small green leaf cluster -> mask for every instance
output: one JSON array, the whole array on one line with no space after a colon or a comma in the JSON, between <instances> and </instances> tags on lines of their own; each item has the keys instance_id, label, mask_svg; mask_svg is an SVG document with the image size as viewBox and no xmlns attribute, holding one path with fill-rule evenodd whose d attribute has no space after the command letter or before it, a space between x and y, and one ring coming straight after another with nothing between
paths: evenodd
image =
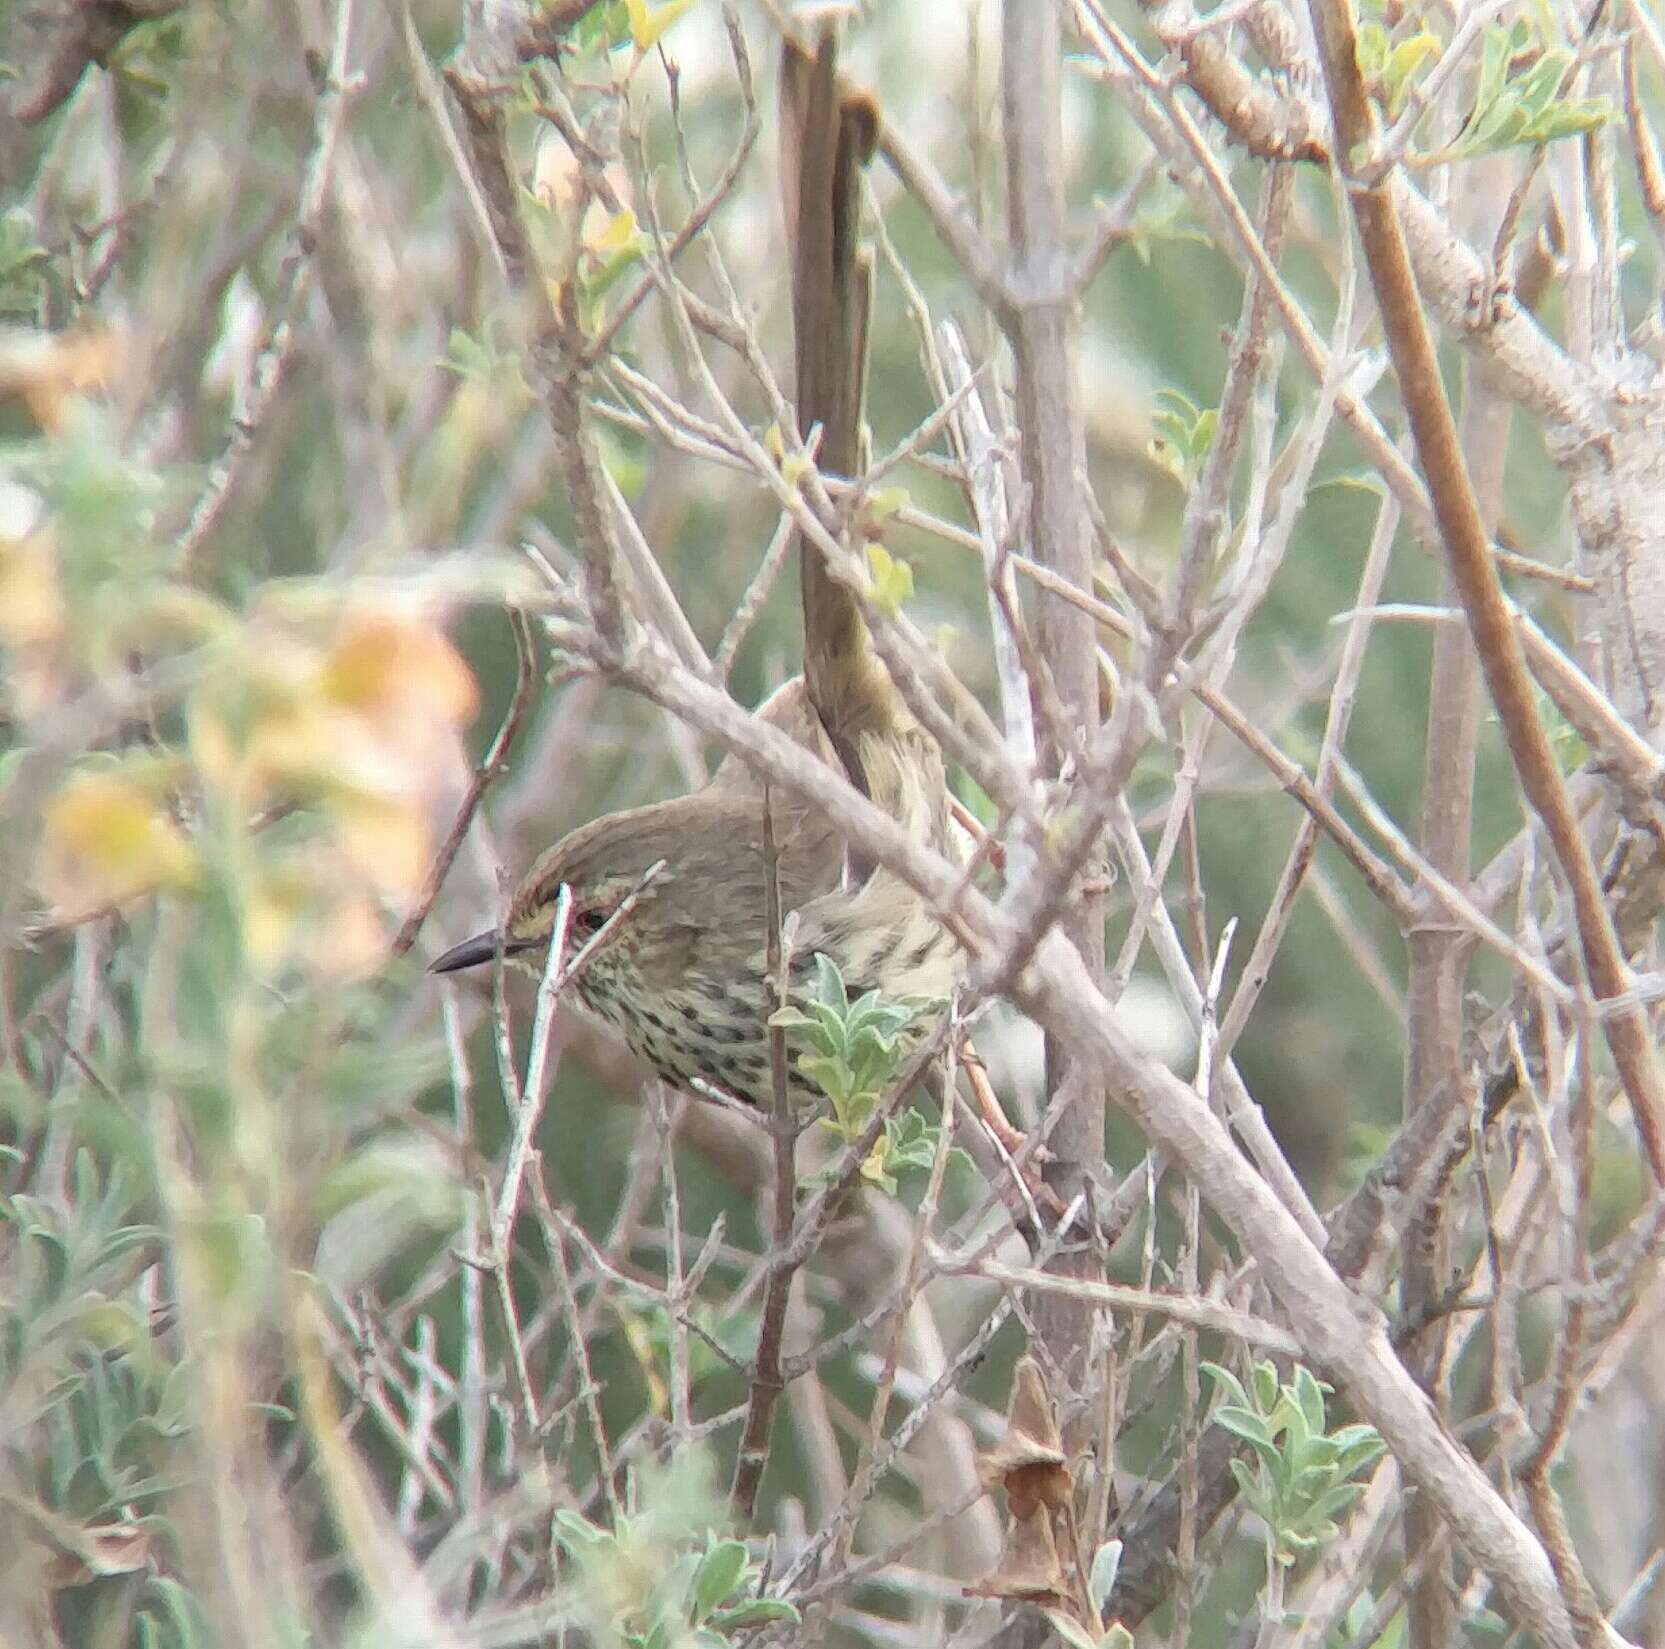
<instances>
[{"instance_id":1,"label":"small green leaf cluster","mask_svg":"<svg viewBox=\"0 0 1665 1649\"><path fill-rule=\"evenodd\" d=\"M1456 141L1442 154L1441 159L1469 158L1520 145L1540 145L1596 129L1614 118L1613 108L1605 98L1570 98L1561 96L1573 55L1563 47L1543 47L1532 24L1522 17L1506 28L1500 25L1488 29L1483 37L1481 62L1472 109Z\"/></svg>"},{"instance_id":2,"label":"small green leaf cluster","mask_svg":"<svg viewBox=\"0 0 1665 1649\"><path fill-rule=\"evenodd\" d=\"M599 1643L626 1649L724 1649L733 1633L771 1624L799 1622L798 1609L783 1600L756 1595L761 1573L744 1543L706 1528L696 1545L683 1533L706 1522L717 1508L704 1458L698 1455L632 1479L631 1508L609 1529L568 1509L555 1514L554 1533L577 1578L577 1622Z\"/></svg>"},{"instance_id":3,"label":"small green leaf cluster","mask_svg":"<svg viewBox=\"0 0 1665 1649\"><path fill-rule=\"evenodd\" d=\"M795 1069L829 1098L833 1113L819 1119L819 1125L846 1147L859 1140L909 1052L905 1032L917 1021L927 1004L921 1000L896 1001L871 990L852 1002L837 964L820 952L813 959L815 978L808 992L799 997L804 1006L789 1005L777 1011L770 1023L785 1028L799 1047ZM894 1196L899 1173L928 1168L936 1151L938 1131L913 1110L891 1117L862 1165L863 1178Z\"/></svg>"},{"instance_id":4,"label":"small green leaf cluster","mask_svg":"<svg viewBox=\"0 0 1665 1649\"><path fill-rule=\"evenodd\" d=\"M1188 486L1195 480L1214 439L1218 416L1216 408L1199 408L1182 393L1173 389L1164 389L1158 394L1159 407L1152 417L1157 434L1148 447L1151 459L1183 485Z\"/></svg>"},{"instance_id":5,"label":"small green leaf cluster","mask_svg":"<svg viewBox=\"0 0 1665 1649\"><path fill-rule=\"evenodd\" d=\"M608 51L626 44L630 36L629 10L624 0L601 0L587 11L574 26L570 38L575 52L598 50Z\"/></svg>"},{"instance_id":6,"label":"small green leaf cluster","mask_svg":"<svg viewBox=\"0 0 1665 1649\"><path fill-rule=\"evenodd\" d=\"M150 596L166 570L169 549L156 534L160 518L178 502L181 476L124 455L114 415L105 407L79 401L66 407L63 425L55 437L9 440L0 449L0 477L36 492L59 549L58 573L73 616L89 629L95 624L117 631L126 615L129 629L114 644L133 646L151 638L134 638L131 612L137 596Z\"/></svg>"},{"instance_id":7,"label":"small green leaf cluster","mask_svg":"<svg viewBox=\"0 0 1665 1649\"><path fill-rule=\"evenodd\" d=\"M802 1046L796 1061L796 1070L825 1094L831 1102L838 1122L858 1133L872 1113L873 1106L900 1069L905 1053L901 1034L918 1018L921 1004L884 999L876 989L851 1002L839 967L829 956L818 952L812 959L814 978L809 990L798 997L804 1005L788 1004L774 1014L770 1024L784 1029Z\"/></svg>"},{"instance_id":8,"label":"small green leaf cluster","mask_svg":"<svg viewBox=\"0 0 1665 1649\"><path fill-rule=\"evenodd\" d=\"M1363 1485L1350 1480L1385 1451L1380 1435L1370 1425L1354 1424L1326 1433L1325 1392L1331 1389L1298 1365L1290 1382L1280 1384L1274 1364L1267 1360L1253 1367L1249 1390L1229 1371L1211 1362L1202 1365L1226 1400L1213 1414L1213 1422L1250 1444L1255 1461L1234 1460L1231 1468L1246 1502L1267 1526L1278 1564L1290 1565L1299 1550L1319 1545L1339 1532L1335 1519L1363 1493Z\"/></svg>"}]
</instances>

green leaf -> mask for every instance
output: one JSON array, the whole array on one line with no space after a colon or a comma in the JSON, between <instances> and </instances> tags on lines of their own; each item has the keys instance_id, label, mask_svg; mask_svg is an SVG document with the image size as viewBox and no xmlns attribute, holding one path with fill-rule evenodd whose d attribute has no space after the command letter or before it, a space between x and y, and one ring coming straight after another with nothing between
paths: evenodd
<instances>
[{"instance_id":1,"label":"green leaf","mask_svg":"<svg viewBox=\"0 0 1665 1649\"><path fill-rule=\"evenodd\" d=\"M844 1082L846 1068L843 1062L835 1057L820 1055L800 1055L796 1065L800 1073L830 1098L837 1099L847 1097L847 1092Z\"/></svg>"},{"instance_id":2,"label":"green leaf","mask_svg":"<svg viewBox=\"0 0 1665 1649\"><path fill-rule=\"evenodd\" d=\"M693 1581L693 1599L696 1621L703 1619L728 1598L740 1582L748 1566L748 1552L744 1544L735 1540L724 1540L711 1545L702 1557Z\"/></svg>"},{"instance_id":3,"label":"green leaf","mask_svg":"<svg viewBox=\"0 0 1665 1649\"><path fill-rule=\"evenodd\" d=\"M1546 111L1558 93L1571 60L1571 54L1563 50L1547 51L1513 82L1517 104L1529 122L1534 121Z\"/></svg>"},{"instance_id":4,"label":"green leaf","mask_svg":"<svg viewBox=\"0 0 1665 1649\"><path fill-rule=\"evenodd\" d=\"M1425 66L1441 54L1441 42L1424 26L1414 35L1396 44L1388 54L1380 72L1380 77L1390 116L1398 116L1413 81Z\"/></svg>"},{"instance_id":5,"label":"green leaf","mask_svg":"<svg viewBox=\"0 0 1665 1649\"><path fill-rule=\"evenodd\" d=\"M1537 30L1523 17L1508 28L1492 27L1483 36L1481 63L1470 113L1459 135L1441 158L1468 158L1519 144L1541 145L1597 128L1615 118L1615 111L1605 98L1576 99L1563 95L1573 58L1563 46L1543 47ZM1529 54L1532 58L1514 75L1509 72L1516 61Z\"/></svg>"},{"instance_id":6,"label":"green leaf","mask_svg":"<svg viewBox=\"0 0 1665 1649\"><path fill-rule=\"evenodd\" d=\"M1335 1485L1314 1500L1308 1508L1306 1515L1310 1519L1326 1523L1353 1505L1365 1491L1366 1485L1356 1482Z\"/></svg>"},{"instance_id":7,"label":"green leaf","mask_svg":"<svg viewBox=\"0 0 1665 1649\"><path fill-rule=\"evenodd\" d=\"M1151 459L1182 483L1187 485L1195 476L1214 438L1218 415L1216 409L1200 409L1181 392L1170 388L1158 392L1158 408L1152 420L1157 433L1148 450Z\"/></svg>"},{"instance_id":8,"label":"green leaf","mask_svg":"<svg viewBox=\"0 0 1665 1649\"><path fill-rule=\"evenodd\" d=\"M1513 30L1492 25L1483 32L1480 69L1476 81L1473 106L1475 110L1483 110L1495 103L1503 87L1513 49Z\"/></svg>"},{"instance_id":9,"label":"green leaf","mask_svg":"<svg viewBox=\"0 0 1665 1649\"><path fill-rule=\"evenodd\" d=\"M794 1605L782 1599L764 1597L749 1599L735 1606L721 1610L711 1616L709 1624L720 1631L772 1623L798 1624L801 1620L800 1612Z\"/></svg>"},{"instance_id":10,"label":"green leaf","mask_svg":"<svg viewBox=\"0 0 1665 1649\"><path fill-rule=\"evenodd\" d=\"M1213 1422L1248 1443L1259 1457L1268 1467L1275 1468L1280 1464L1282 1458L1262 1419L1248 1412L1228 1407L1215 1411Z\"/></svg>"},{"instance_id":11,"label":"green leaf","mask_svg":"<svg viewBox=\"0 0 1665 1649\"><path fill-rule=\"evenodd\" d=\"M816 973L814 992L816 1001L836 1010L841 1018L849 1013L849 1002L841 972L832 958L824 953L817 952L813 958L813 963Z\"/></svg>"},{"instance_id":12,"label":"green leaf","mask_svg":"<svg viewBox=\"0 0 1665 1649\"><path fill-rule=\"evenodd\" d=\"M446 357L438 364L465 381L498 395L511 395L518 404L529 404L533 397L522 375L518 355L498 343L492 323L488 319L477 338L460 328L453 328L448 336Z\"/></svg>"},{"instance_id":13,"label":"green leaf","mask_svg":"<svg viewBox=\"0 0 1665 1649\"><path fill-rule=\"evenodd\" d=\"M33 215L25 206L13 206L0 217L0 314L31 316L36 310L45 285L51 254L35 239Z\"/></svg>"},{"instance_id":14,"label":"green leaf","mask_svg":"<svg viewBox=\"0 0 1665 1649\"><path fill-rule=\"evenodd\" d=\"M1531 136L1532 142L1547 143L1592 131L1612 123L1617 118L1615 109L1608 99L1598 98L1572 100L1552 107L1535 123Z\"/></svg>"},{"instance_id":15,"label":"green leaf","mask_svg":"<svg viewBox=\"0 0 1665 1649\"><path fill-rule=\"evenodd\" d=\"M1095 1554L1091 1568L1090 1588L1092 1599L1102 1615L1114 1588L1123 1549L1120 1539L1104 1542Z\"/></svg>"},{"instance_id":16,"label":"green leaf","mask_svg":"<svg viewBox=\"0 0 1665 1649\"><path fill-rule=\"evenodd\" d=\"M202 1608L195 1596L174 1580L159 1575L146 1580L142 1596L146 1612L139 1618L153 1621L153 1642L159 1646L166 1645L170 1649L204 1649L214 1641ZM150 1615L152 1607L159 1612L159 1617Z\"/></svg>"},{"instance_id":17,"label":"green leaf","mask_svg":"<svg viewBox=\"0 0 1665 1649\"><path fill-rule=\"evenodd\" d=\"M934 1160L940 1137L940 1130L926 1122L917 1110L910 1108L898 1116L887 1119L885 1137L887 1167L894 1173L928 1170Z\"/></svg>"},{"instance_id":18,"label":"green leaf","mask_svg":"<svg viewBox=\"0 0 1665 1649\"><path fill-rule=\"evenodd\" d=\"M1299 1405L1311 1433L1320 1434L1324 1431L1326 1415L1324 1394L1328 1388L1318 1381L1304 1365L1298 1365L1294 1371L1293 1388L1296 1401Z\"/></svg>"},{"instance_id":19,"label":"green leaf","mask_svg":"<svg viewBox=\"0 0 1665 1649\"><path fill-rule=\"evenodd\" d=\"M1380 475L1374 471L1344 470L1313 481L1308 491L1315 491L1326 488L1336 488L1367 493L1379 497L1385 494L1386 489Z\"/></svg>"},{"instance_id":20,"label":"green leaf","mask_svg":"<svg viewBox=\"0 0 1665 1649\"><path fill-rule=\"evenodd\" d=\"M1229 1400L1239 1408L1246 1409L1251 1408L1250 1399L1242 1384L1234 1374L1219 1364L1206 1361L1200 1365L1203 1373L1215 1382L1217 1389L1225 1394Z\"/></svg>"},{"instance_id":21,"label":"green leaf","mask_svg":"<svg viewBox=\"0 0 1665 1649\"><path fill-rule=\"evenodd\" d=\"M1385 1444L1373 1427L1359 1425L1347 1427L1331 1436L1331 1440L1337 1444L1336 1468L1343 1475L1350 1475L1381 1457L1385 1450Z\"/></svg>"},{"instance_id":22,"label":"green leaf","mask_svg":"<svg viewBox=\"0 0 1665 1649\"><path fill-rule=\"evenodd\" d=\"M895 1197L899 1190L899 1183L895 1178L884 1170L879 1154L881 1147L876 1146L874 1151L863 1163L861 1167L862 1178L889 1197Z\"/></svg>"},{"instance_id":23,"label":"green leaf","mask_svg":"<svg viewBox=\"0 0 1665 1649\"><path fill-rule=\"evenodd\" d=\"M574 44L581 50L594 48L611 49L624 44L630 39L630 16L625 0L606 0L588 10L573 31ZM550 9L555 0L538 0L545 9Z\"/></svg>"},{"instance_id":24,"label":"green leaf","mask_svg":"<svg viewBox=\"0 0 1665 1649\"><path fill-rule=\"evenodd\" d=\"M905 562L892 557L882 544L870 541L865 547L867 564L873 583L871 598L875 606L889 616L894 616L915 591L911 567Z\"/></svg>"},{"instance_id":25,"label":"green leaf","mask_svg":"<svg viewBox=\"0 0 1665 1649\"><path fill-rule=\"evenodd\" d=\"M1291 1446L1288 1451L1295 1473L1297 1483L1315 1473L1325 1481L1334 1476L1334 1463L1338 1452L1330 1438L1321 1435L1307 1438L1300 1446Z\"/></svg>"},{"instance_id":26,"label":"green leaf","mask_svg":"<svg viewBox=\"0 0 1665 1649\"><path fill-rule=\"evenodd\" d=\"M1285 1437L1285 1454L1291 1465L1291 1469L1300 1462L1303 1450L1311 1435L1305 1412L1294 1399L1293 1392L1279 1404L1273 1424L1275 1430L1280 1429L1279 1420Z\"/></svg>"}]
</instances>

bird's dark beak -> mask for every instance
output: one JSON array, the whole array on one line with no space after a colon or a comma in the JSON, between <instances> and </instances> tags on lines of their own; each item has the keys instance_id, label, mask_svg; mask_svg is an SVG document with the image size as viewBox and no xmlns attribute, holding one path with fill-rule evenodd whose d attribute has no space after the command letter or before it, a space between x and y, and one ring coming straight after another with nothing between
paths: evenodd
<instances>
[{"instance_id":1,"label":"bird's dark beak","mask_svg":"<svg viewBox=\"0 0 1665 1649\"><path fill-rule=\"evenodd\" d=\"M493 961L498 954L499 936L496 931L489 931L464 941L450 948L429 965L428 972L439 974L452 973ZM504 938L502 950L505 957L513 956L534 948L541 941L511 938Z\"/></svg>"}]
</instances>

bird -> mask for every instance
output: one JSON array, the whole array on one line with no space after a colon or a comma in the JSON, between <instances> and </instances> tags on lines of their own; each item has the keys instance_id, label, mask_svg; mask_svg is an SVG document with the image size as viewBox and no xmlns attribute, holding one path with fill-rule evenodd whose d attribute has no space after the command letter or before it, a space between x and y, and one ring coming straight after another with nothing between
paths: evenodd
<instances>
[{"instance_id":1,"label":"bird","mask_svg":"<svg viewBox=\"0 0 1665 1649\"><path fill-rule=\"evenodd\" d=\"M758 776L731 753L704 787L691 794L604 816L571 832L538 857L515 892L501 929L480 933L439 955L429 970L443 975L506 958L541 971L564 887L570 901L571 936L582 945L631 903L571 982L583 1007L615 1028L636 1055L674 1086L713 1084L746 1104L767 1109L774 1096L768 1021L779 1004L767 963L770 858L781 912L797 918L788 967L791 989L804 990L817 954L836 965L851 1000L873 991L919 1010L903 1034L904 1051L923 1042L944 1016L964 973L964 953L913 890L885 867L865 862L817 809ZM857 479L861 468L872 256L860 243L860 177L876 148L879 116L870 98L840 88L835 37L828 28L812 50L787 42L781 63L782 197L790 252L797 422L823 473ZM805 671L771 696L755 713L831 765L923 845L954 852L946 775L940 747L908 709L872 643L856 593L829 570L819 548L798 534ZM795 1067L787 1074L796 1098L814 1100L818 1094Z\"/></svg>"}]
</instances>

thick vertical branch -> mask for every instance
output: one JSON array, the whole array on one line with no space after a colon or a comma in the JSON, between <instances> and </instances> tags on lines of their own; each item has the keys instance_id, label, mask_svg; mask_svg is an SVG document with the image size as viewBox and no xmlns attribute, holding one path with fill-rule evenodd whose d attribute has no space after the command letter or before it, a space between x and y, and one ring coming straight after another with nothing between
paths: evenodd
<instances>
[{"instance_id":1,"label":"thick vertical branch","mask_svg":"<svg viewBox=\"0 0 1665 1649\"><path fill-rule=\"evenodd\" d=\"M1017 425L1034 558L1082 591L1091 592L1091 548L1082 502L1085 467L1084 430L1077 377L1079 318L1065 231L1064 165L1062 156L1060 15L1057 0L1007 0L1003 20L1001 92L1006 155L1011 304L1001 317L1014 357ZM1048 1091L1070 1097L1049 1141L1055 1156L1046 1176L1067 1202L1103 1155L1104 1092L1096 1072L1067 1060L1055 1039L1047 1037L1046 1064ZM1097 726L1099 700L1093 620L1064 600L1050 593L1041 597L1038 630L1058 702L1084 742ZM1091 1316L1054 1295L1034 1300L1035 1326L1056 1365L1083 1396ZM1082 892L1059 924L1097 981L1105 962L1103 896ZM1040 755L1044 769L1056 774L1075 753L1060 744L1067 732L1049 725ZM1077 1272L1093 1267L1091 1257L1064 1254L1052 1266Z\"/></svg>"},{"instance_id":2,"label":"thick vertical branch","mask_svg":"<svg viewBox=\"0 0 1665 1649\"><path fill-rule=\"evenodd\" d=\"M1083 517L1084 433L1077 378L1078 316L1064 231L1065 214L1061 124L1060 19L1055 0L1009 0L1003 19L1002 102L1006 148L1012 296L1005 326L1014 356L1017 418L1034 558L1083 591L1091 591L1091 548ZM1041 598L1040 635L1059 698L1080 731L1093 730L1099 717L1093 619L1058 597ZM1104 1097L1090 1077L1068 1071L1055 1045L1048 1044L1048 1086L1071 1083L1078 1089L1050 1139L1060 1191L1072 1196L1084 1168L1102 1157ZM1084 892L1061 925L1097 978L1104 966L1103 896ZM1042 1317L1057 1329L1056 1355L1073 1351L1084 1326L1079 1313ZM1055 745L1042 751L1043 761L1056 773L1072 753Z\"/></svg>"},{"instance_id":3,"label":"thick vertical branch","mask_svg":"<svg viewBox=\"0 0 1665 1649\"><path fill-rule=\"evenodd\" d=\"M1468 882L1475 754L1479 724L1478 665L1468 630L1449 626L1438 633L1434 646L1420 829L1421 851L1441 874L1459 886ZM1407 1120L1446 1084L1461 1084L1462 980L1472 947L1449 923L1436 919L1409 932L1408 1025L1404 1109ZM1467 380L1465 447L1488 532L1496 529L1510 421L1508 404L1487 391L1482 370L1471 370ZM1411 1320L1428 1311L1447 1285L1448 1239L1442 1206L1436 1202L1410 1229L1402 1247L1401 1310ZM1450 1642L1456 1629L1449 1559L1428 1564L1409 1595L1412 1642L1429 1647ZM1449 1337L1447 1320L1434 1324L1407 1349L1406 1362L1443 1410L1445 1350ZM1431 1551L1440 1535L1438 1520L1419 1494L1408 1501L1404 1529L1407 1551Z\"/></svg>"}]
</instances>

